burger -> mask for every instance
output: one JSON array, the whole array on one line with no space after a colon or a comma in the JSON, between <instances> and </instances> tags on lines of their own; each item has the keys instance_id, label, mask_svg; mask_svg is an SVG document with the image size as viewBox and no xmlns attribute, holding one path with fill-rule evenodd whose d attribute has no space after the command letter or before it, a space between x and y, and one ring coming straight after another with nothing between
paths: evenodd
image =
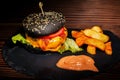
<instances>
[{"instance_id":1,"label":"burger","mask_svg":"<svg viewBox=\"0 0 120 80\"><path fill-rule=\"evenodd\" d=\"M45 12L45 14L43 17L41 13L37 14L31 14L24 19L23 22L23 26L26 33L25 32L26 40L35 48L39 48L44 51L58 51L58 50L64 42L66 40L67 34L67 30L64 25L65 24L65 20L64 16L60 13L56 12Z\"/></svg>"},{"instance_id":2,"label":"burger","mask_svg":"<svg viewBox=\"0 0 120 80\"><path fill-rule=\"evenodd\" d=\"M12 39L13 43L18 45L18 43L23 46L28 50L35 53L41 53L38 51L44 51L44 53L48 51L53 52L58 52L62 53L69 50L70 52L71 50L74 54L74 52L79 51L82 49L78 47L78 46L73 39L68 38L68 31L66 27L65 26L66 21L65 18L62 13L58 13L58 12L53 11L51 12L44 12L44 16L42 13L36 13L30 14L26 17L24 18L23 23L22 29L23 31L22 33L18 33L18 34L13 36Z\"/></svg>"}]
</instances>

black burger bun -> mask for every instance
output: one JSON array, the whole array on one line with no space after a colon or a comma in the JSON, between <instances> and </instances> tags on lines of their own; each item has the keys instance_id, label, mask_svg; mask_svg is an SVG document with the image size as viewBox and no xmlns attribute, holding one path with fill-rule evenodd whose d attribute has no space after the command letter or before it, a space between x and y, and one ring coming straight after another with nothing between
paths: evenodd
<instances>
[{"instance_id":1,"label":"black burger bun","mask_svg":"<svg viewBox=\"0 0 120 80\"><path fill-rule=\"evenodd\" d=\"M51 34L56 32L61 28L63 27L66 21L65 18L62 13L54 12L55 11L51 12L44 12L44 17L42 13L34 13L27 16L23 21L23 27L26 33L30 35L35 37L39 36L43 36Z\"/></svg>"}]
</instances>

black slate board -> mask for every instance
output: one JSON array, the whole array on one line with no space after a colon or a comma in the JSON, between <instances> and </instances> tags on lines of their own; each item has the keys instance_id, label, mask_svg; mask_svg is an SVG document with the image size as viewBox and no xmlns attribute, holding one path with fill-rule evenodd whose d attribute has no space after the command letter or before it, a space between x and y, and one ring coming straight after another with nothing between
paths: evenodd
<instances>
[{"instance_id":1,"label":"black slate board","mask_svg":"<svg viewBox=\"0 0 120 80\"><path fill-rule=\"evenodd\" d=\"M11 36L6 42L3 48L3 57L6 63L12 68L21 73L31 76L33 76L41 80L77 80L81 78L89 76L98 74L107 70L108 70L118 62L120 61L120 39L115 35L111 32L109 31L105 31L103 32L109 36L110 36L110 40L112 41L113 55L110 56L105 54L106 53L97 49L97 54L95 55L91 55L86 52L86 50L82 51L83 52L78 52L74 54L68 51L61 55L62 54L56 53L48 52L44 54L43 50L42 52L41 50L39 55L37 52L37 54L29 51L25 48L22 46L13 44L11 40ZM95 66L99 69L99 73L97 73L90 71L76 71L64 70L56 67L56 64L59 59L65 56L70 55L81 55L84 54L91 57L95 60ZM68 29L69 33L69 36L72 29ZM70 35L69 37L71 37Z\"/></svg>"}]
</instances>

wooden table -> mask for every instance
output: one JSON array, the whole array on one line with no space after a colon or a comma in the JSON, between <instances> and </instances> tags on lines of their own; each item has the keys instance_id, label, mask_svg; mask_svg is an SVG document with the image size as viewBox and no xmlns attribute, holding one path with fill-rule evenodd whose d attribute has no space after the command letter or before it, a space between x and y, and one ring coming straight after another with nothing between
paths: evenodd
<instances>
[{"instance_id":1,"label":"wooden table","mask_svg":"<svg viewBox=\"0 0 120 80\"><path fill-rule=\"evenodd\" d=\"M89 28L93 26L93 25L97 25L101 26L104 30L109 30L113 32L113 33L119 37L120 37L120 0L61 0L56 2L55 0L51 0L47 1L42 0L47 7L44 7L44 10L50 10L59 11L63 13L66 17L66 27L71 28ZM17 12L20 16L20 13L22 16L20 17L16 16L18 17L10 18L12 17L5 18L6 20L1 21L0 26L0 78L3 79L11 79L11 80L16 78L17 79L34 79L33 77L22 74L17 72L13 69L7 65L3 59L2 54L2 48L6 40L21 26L22 26L21 21L24 17L23 13L27 14L32 10L31 12L35 12L34 11L38 12L40 10L36 7L38 7L37 2L34 3L37 5L33 7L35 8L27 9L28 10L21 9L21 13ZM108 71L95 76L91 76L87 78L81 80L120 80L120 62L119 62ZM29 3L28 5L32 4L33 3ZM17 15L16 12L15 14ZM17 23L16 21L17 19Z\"/></svg>"}]
</instances>

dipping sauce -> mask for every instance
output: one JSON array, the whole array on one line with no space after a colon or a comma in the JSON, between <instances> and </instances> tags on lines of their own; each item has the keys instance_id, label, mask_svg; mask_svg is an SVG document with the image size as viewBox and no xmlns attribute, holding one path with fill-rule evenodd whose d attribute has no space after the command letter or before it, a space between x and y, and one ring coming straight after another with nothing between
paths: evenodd
<instances>
[{"instance_id":1,"label":"dipping sauce","mask_svg":"<svg viewBox=\"0 0 120 80\"><path fill-rule=\"evenodd\" d=\"M62 58L57 62L56 66L59 68L63 69L72 70L79 71L88 70L92 71L97 72L99 71L95 65L94 66L95 61L90 57L86 55L69 55L71 56L66 56Z\"/></svg>"}]
</instances>

